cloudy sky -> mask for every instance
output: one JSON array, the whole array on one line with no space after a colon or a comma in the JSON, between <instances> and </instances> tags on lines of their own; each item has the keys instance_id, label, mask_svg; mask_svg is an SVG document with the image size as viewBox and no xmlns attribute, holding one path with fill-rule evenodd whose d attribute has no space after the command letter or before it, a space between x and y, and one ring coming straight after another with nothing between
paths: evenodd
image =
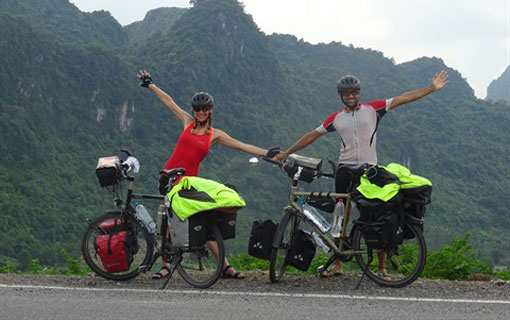
<instances>
[{"instance_id":1,"label":"cloudy sky","mask_svg":"<svg viewBox=\"0 0 510 320\"><path fill-rule=\"evenodd\" d=\"M245 11L253 16L255 22L265 34L278 33L291 34L313 44L323 42L339 41L346 45L352 44L356 47L369 48L380 51L388 58L394 58L397 63L405 62L424 56L442 58L448 66L457 70L466 78L478 97L485 98L487 87L493 79L498 78L510 63L510 0L380 0L240 0L245 6ZM143 19L147 11L160 7L189 7L189 0L71 0L81 11L107 10L123 26Z\"/></svg>"}]
</instances>

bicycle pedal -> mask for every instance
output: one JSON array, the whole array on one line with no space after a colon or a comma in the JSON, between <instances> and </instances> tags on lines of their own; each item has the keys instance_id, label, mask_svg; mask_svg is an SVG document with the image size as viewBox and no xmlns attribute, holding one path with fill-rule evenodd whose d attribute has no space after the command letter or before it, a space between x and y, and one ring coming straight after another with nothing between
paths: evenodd
<instances>
[{"instance_id":1,"label":"bicycle pedal","mask_svg":"<svg viewBox=\"0 0 510 320\"><path fill-rule=\"evenodd\" d=\"M317 268L317 273L318 275L322 275L325 270L326 272L326 269L324 265L322 265Z\"/></svg>"},{"instance_id":2,"label":"bicycle pedal","mask_svg":"<svg viewBox=\"0 0 510 320\"><path fill-rule=\"evenodd\" d=\"M149 269L149 267L144 265L143 265L139 267L138 266L138 271L141 275L141 273L146 273Z\"/></svg>"}]
</instances>

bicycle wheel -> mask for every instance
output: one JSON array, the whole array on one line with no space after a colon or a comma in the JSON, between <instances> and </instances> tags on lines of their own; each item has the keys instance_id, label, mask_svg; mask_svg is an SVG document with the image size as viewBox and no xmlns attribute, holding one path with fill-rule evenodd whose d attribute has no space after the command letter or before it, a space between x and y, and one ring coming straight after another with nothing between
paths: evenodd
<instances>
[{"instance_id":1,"label":"bicycle wheel","mask_svg":"<svg viewBox=\"0 0 510 320\"><path fill-rule=\"evenodd\" d=\"M373 259L367 269L367 276L375 282L383 286L392 287L403 287L410 284L417 279L423 270L425 265L427 252L424 238L420 229L416 226L412 224L406 223L405 227L412 233L413 238L404 240L395 250L373 250ZM363 253L356 254L356 258L362 270L364 270L369 260L369 256L366 244L360 229L356 227L353 233L353 247L355 251L366 251ZM383 258L387 272L387 276L379 272L379 258Z\"/></svg>"},{"instance_id":2,"label":"bicycle wheel","mask_svg":"<svg viewBox=\"0 0 510 320\"><path fill-rule=\"evenodd\" d=\"M286 257L291 245L298 226L298 215L290 209L284 209L284 213L276 230L273 242L273 246L270 259L270 268L269 273L271 282L275 283L280 280L285 272L287 266Z\"/></svg>"},{"instance_id":3,"label":"bicycle wheel","mask_svg":"<svg viewBox=\"0 0 510 320\"><path fill-rule=\"evenodd\" d=\"M210 236L209 240L217 242L217 251L211 248L210 244L205 244L199 247L187 248L182 248L182 260L177 266L177 270L180 276L188 283L193 286L200 288L207 288L213 285L219 278L222 271L225 255L224 244L221 234L217 225L214 224L210 226Z\"/></svg>"},{"instance_id":4,"label":"bicycle wheel","mask_svg":"<svg viewBox=\"0 0 510 320\"><path fill-rule=\"evenodd\" d=\"M133 217L125 217L118 214L112 214L108 213L100 216L93 221L85 231L81 243L82 254L85 261L92 271L100 276L110 280L127 280L136 277L139 273L139 267L149 265L153 256L154 245L150 238L151 236L146 230L139 225ZM133 236L130 241L129 251L133 258L127 270L115 272L107 272L99 255L99 246L96 237L107 235L109 231L104 226L117 219L117 225L114 232L125 231Z\"/></svg>"}]
</instances>

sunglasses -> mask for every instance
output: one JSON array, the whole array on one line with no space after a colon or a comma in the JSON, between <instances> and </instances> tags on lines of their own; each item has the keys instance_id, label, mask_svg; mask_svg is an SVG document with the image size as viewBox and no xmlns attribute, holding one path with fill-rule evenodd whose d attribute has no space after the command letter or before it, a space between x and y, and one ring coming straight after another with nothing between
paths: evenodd
<instances>
[{"instance_id":1,"label":"sunglasses","mask_svg":"<svg viewBox=\"0 0 510 320\"><path fill-rule=\"evenodd\" d=\"M209 106L193 106L193 110L196 112L202 111L205 112L210 110L212 108Z\"/></svg>"},{"instance_id":2,"label":"sunglasses","mask_svg":"<svg viewBox=\"0 0 510 320\"><path fill-rule=\"evenodd\" d=\"M347 90L349 91L345 91L341 92L341 95L347 97L351 95L355 96L359 94L360 94L360 90Z\"/></svg>"}]
</instances>

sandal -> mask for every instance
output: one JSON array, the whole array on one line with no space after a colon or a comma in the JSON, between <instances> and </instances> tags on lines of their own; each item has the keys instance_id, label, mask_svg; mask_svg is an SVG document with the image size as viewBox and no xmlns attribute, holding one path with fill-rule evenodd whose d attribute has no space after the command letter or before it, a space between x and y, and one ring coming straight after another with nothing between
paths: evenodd
<instances>
[{"instance_id":1,"label":"sandal","mask_svg":"<svg viewBox=\"0 0 510 320\"><path fill-rule=\"evenodd\" d=\"M170 269L166 266L163 265L160 269L159 271L152 275L152 279L153 279L157 280L166 278L170 276ZM163 274L162 270L166 270L166 272L167 273Z\"/></svg>"},{"instance_id":2,"label":"sandal","mask_svg":"<svg viewBox=\"0 0 510 320\"><path fill-rule=\"evenodd\" d=\"M235 271L234 274L231 274L227 272L229 269L233 269L234 268L230 265L229 265L223 269L221 277L223 278L236 279L245 279L246 277L247 276L242 273L243 272Z\"/></svg>"},{"instance_id":3,"label":"sandal","mask_svg":"<svg viewBox=\"0 0 510 320\"><path fill-rule=\"evenodd\" d=\"M391 281L392 279L388 274L386 269L381 269L380 271L379 269L378 275L382 280L387 281Z\"/></svg>"},{"instance_id":4,"label":"sandal","mask_svg":"<svg viewBox=\"0 0 510 320\"><path fill-rule=\"evenodd\" d=\"M325 270L324 272L320 273L320 277L323 278L327 278L343 276L345 272L337 270L336 268L332 268L331 270Z\"/></svg>"}]
</instances>

